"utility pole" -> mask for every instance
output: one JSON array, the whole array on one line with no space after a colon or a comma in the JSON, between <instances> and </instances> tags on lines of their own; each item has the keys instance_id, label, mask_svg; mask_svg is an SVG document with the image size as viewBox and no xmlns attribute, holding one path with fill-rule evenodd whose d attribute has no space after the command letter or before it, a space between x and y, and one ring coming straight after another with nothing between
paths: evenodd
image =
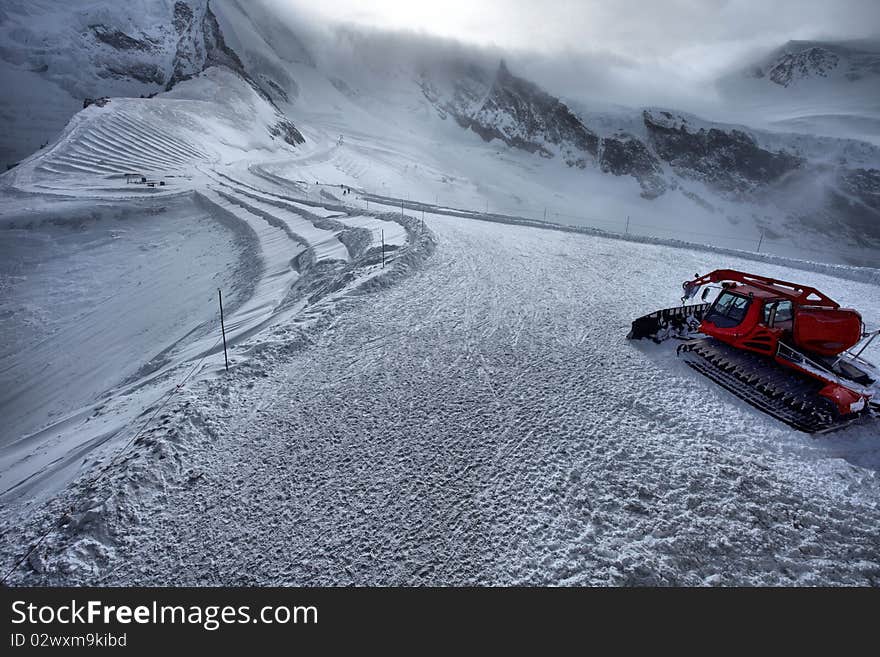
<instances>
[{"instance_id":1,"label":"utility pole","mask_svg":"<svg viewBox=\"0 0 880 657\"><path fill-rule=\"evenodd\" d=\"M226 371L228 372L228 359L226 338L225 331L225 325L223 309L222 302L222 292L218 287L218 297L220 309L221 326L223 341L224 352L225 366Z\"/></svg>"},{"instance_id":2,"label":"utility pole","mask_svg":"<svg viewBox=\"0 0 880 657\"><path fill-rule=\"evenodd\" d=\"M381 230L382 253L382 268L384 268L385 264L385 250L384 233L384 229Z\"/></svg>"}]
</instances>

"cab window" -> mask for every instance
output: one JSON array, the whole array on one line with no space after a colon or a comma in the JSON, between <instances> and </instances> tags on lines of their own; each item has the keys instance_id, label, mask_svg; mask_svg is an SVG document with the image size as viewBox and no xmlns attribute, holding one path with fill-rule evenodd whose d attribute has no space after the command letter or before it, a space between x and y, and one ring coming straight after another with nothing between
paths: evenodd
<instances>
[{"instance_id":1,"label":"cab window","mask_svg":"<svg viewBox=\"0 0 880 657\"><path fill-rule=\"evenodd\" d=\"M765 303L763 310L763 323L768 326L778 325L782 323L789 322L793 319L792 301L784 300L778 300Z\"/></svg>"},{"instance_id":2,"label":"cab window","mask_svg":"<svg viewBox=\"0 0 880 657\"><path fill-rule=\"evenodd\" d=\"M720 328L731 328L740 324L744 319L750 303L749 298L725 291L719 296L704 319L711 322Z\"/></svg>"}]
</instances>

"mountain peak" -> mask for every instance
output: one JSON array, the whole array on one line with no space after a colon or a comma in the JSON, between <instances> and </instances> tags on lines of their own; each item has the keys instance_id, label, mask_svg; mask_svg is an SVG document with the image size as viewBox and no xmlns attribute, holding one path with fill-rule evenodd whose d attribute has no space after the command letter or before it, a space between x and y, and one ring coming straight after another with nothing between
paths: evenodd
<instances>
[{"instance_id":1,"label":"mountain peak","mask_svg":"<svg viewBox=\"0 0 880 657\"><path fill-rule=\"evenodd\" d=\"M795 53L788 53L781 56L777 61L767 72L767 76L772 82L786 87L800 79L820 77L827 77L830 72L839 66L840 60L839 56L827 49L819 46L812 46Z\"/></svg>"},{"instance_id":2,"label":"mountain peak","mask_svg":"<svg viewBox=\"0 0 880 657\"><path fill-rule=\"evenodd\" d=\"M795 86L802 81L839 77L849 81L854 81L873 76L880 76L880 42L869 39L842 41L815 41L795 40L789 41L749 69L748 77L765 78L770 82L785 87Z\"/></svg>"}]
</instances>

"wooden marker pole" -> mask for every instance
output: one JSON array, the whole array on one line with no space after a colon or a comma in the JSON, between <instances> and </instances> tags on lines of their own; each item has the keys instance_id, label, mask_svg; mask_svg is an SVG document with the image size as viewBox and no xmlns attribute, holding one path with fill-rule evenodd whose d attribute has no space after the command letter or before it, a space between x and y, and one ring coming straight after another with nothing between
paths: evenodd
<instances>
[{"instance_id":1,"label":"wooden marker pole","mask_svg":"<svg viewBox=\"0 0 880 657\"><path fill-rule=\"evenodd\" d=\"M225 368L228 373L228 358L226 338L225 331L225 325L223 309L222 302L222 292L218 287L218 297L220 309L221 326L223 341L224 350Z\"/></svg>"}]
</instances>

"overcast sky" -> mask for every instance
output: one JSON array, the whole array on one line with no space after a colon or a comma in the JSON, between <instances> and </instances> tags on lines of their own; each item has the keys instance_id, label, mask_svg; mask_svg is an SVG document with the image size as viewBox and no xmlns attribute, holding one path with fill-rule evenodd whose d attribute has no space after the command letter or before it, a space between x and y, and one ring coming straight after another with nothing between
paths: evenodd
<instances>
[{"instance_id":1,"label":"overcast sky","mask_svg":"<svg viewBox=\"0 0 880 657\"><path fill-rule=\"evenodd\" d=\"M311 17L313 24L328 27L336 24L431 35L491 49L493 56L506 56L515 73L537 82L551 92L571 100L602 100L627 105L656 104L699 112L723 102L713 82L732 70L742 71L757 58L793 39L842 39L880 36L880 0L317 0L264 0L295 22ZM316 52L325 44L332 54L335 49L332 37L311 43Z\"/></svg>"},{"instance_id":2,"label":"overcast sky","mask_svg":"<svg viewBox=\"0 0 880 657\"><path fill-rule=\"evenodd\" d=\"M880 0L426 0L275 0L331 20L385 28L421 31L477 44L546 52L604 52L639 60L669 59L674 62L686 62L698 68L714 69L750 49L777 46L790 39L863 37L880 32Z\"/></svg>"}]
</instances>

